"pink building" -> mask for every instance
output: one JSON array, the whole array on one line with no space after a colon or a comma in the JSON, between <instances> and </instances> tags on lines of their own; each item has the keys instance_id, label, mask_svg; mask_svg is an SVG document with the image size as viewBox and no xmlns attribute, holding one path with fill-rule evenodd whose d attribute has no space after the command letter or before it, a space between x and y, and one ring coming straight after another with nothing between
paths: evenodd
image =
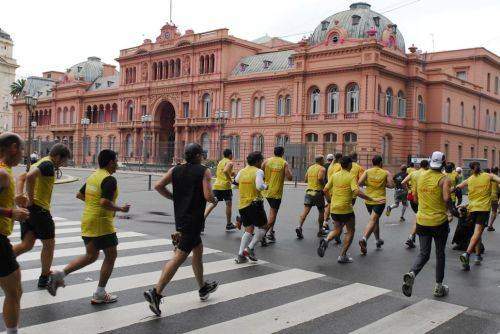
<instances>
[{"instance_id":1,"label":"pink building","mask_svg":"<svg viewBox=\"0 0 500 334\"><path fill-rule=\"evenodd\" d=\"M45 72L43 78L30 77L25 91L40 98L33 118L37 121L34 137L40 150L43 141L63 140L73 147L76 163L81 163L84 155L88 163L101 148L112 148L118 151L122 160L164 164L181 157L182 147L186 142L197 141L206 149L209 159L217 159L221 148L232 147L240 164L250 150L262 150L269 156L275 144L287 144L295 152L302 143L308 157L319 152L354 151L367 157L377 153L382 154L387 162L394 165L405 160L408 155L425 156L436 150L443 150L449 159L460 164L464 158L487 158L490 165L498 165L500 158L500 97L499 93L500 57L482 47L433 53L422 53L412 45L407 54L403 37L396 25L365 3L353 3L348 10L333 15L320 22L311 36L298 43L267 37L254 41L248 41L229 35L227 28L200 33L188 30L182 35L174 25L166 24L154 42L147 38L142 45L119 51L120 72L94 57L73 66L66 73ZM14 131L28 138L28 112L23 100L14 101ZM81 125L84 118L89 118L89 125Z\"/></svg>"}]
</instances>

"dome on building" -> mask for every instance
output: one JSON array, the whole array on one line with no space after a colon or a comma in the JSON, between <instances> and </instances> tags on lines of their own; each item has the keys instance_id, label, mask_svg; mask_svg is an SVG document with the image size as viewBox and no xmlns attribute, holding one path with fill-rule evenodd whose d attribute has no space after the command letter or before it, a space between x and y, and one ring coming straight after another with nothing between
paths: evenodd
<instances>
[{"instance_id":1,"label":"dome on building","mask_svg":"<svg viewBox=\"0 0 500 334\"><path fill-rule=\"evenodd\" d=\"M350 4L350 9L335 14L322 21L314 31L308 42L312 45L323 43L328 36L331 29L337 27L347 32L347 38L368 38L369 34L373 34L377 39L382 41L385 38L389 38L388 33L384 34L385 31L392 33L394 37L396 47L404 52L405 48L404 38L401 33L393 23L386 17L376 12L371 10L371 6L367 3L361 2Z\"/></svg>"},{"instance_id":2,"label":"dome on building","mask_svg":"<svg viewBox=\"0 0 500 334\"><path fill-rule=\"evenodd\" d=\"M67 76L72 79L80 81L90 82L94 82L95 80L103 75L103 68L105 64L102 62L100 58L96 57L90 57L85 61L74 65L67 70Z\"/></svg>"},{"instance_id":3,"label":"dome on building","mask_svg":"<svg viewBox=\"0 0 500 334\"><path fill-rule=\"evenodd\" d=\"M12 40L10 35L0 28L0 38L7 39L5 40L10 40L10 41Z\"/></svg>"}]
</instances>

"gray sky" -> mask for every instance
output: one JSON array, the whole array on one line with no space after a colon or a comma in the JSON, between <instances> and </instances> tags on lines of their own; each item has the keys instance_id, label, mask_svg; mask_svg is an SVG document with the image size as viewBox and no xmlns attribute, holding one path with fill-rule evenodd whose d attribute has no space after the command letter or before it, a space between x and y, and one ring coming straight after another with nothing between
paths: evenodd
<instances>
[{"instance_id":1,"label":"gray sky","mask_svg":"<svg viewBox=\"0 0 500 334\"><path fill-rule=\"evenodd\" d=\"M15 43L15 57L19 63L18 76L38 75L47 70L64 70L72 65L84 60L89 56L98 56L105 62L114 63L120 49L140 45L144 38L156 38L161 27L169 19L169 0L85 0L57 0L43 1L37 0L9 1L3 0L0 12L0 27L10 33ZM230 34L247 39L254 39L263 35L280 36L295 41L308 34L325 18L337 12L348 9L349 4L355 1L337 0L174 0L173 20L182 32L191 27L196 33L225 27L230 29ZM433 51L432 34L436 51L483 46L500 55L500 31L498 22L500 17L500 0L371 0L372 10L382 13L397 24L403 35L407 46L414 44L424 51ZM384 12L405 4L409 5L388 12Z\"/></svg>"}]
</instances>

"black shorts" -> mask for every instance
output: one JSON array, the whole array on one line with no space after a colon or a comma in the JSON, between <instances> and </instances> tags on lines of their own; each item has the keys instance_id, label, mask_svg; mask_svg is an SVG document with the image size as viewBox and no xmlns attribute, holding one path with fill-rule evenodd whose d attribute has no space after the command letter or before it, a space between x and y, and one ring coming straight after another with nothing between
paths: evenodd
<instances>
[{"instance_id":1,"label":"black shorts","mask_svg":"<svg viewBox=\"0 0 500 334\"><path fill-rule=\"evenodd\" d=\"M182 233L181 231L181 234L177 248L182 251L188 254L195 248L202 243L200 233Z\"/></svg>"},{"instance_id":2,"label":"black shorts","mask_svg":"<svg viewBox=\"0 0 500 334\"><path fill-rule=\"evenodd\" d=\"M232 190L228 189L230 190L213 190L213 193L215 197L216 197L218 201L232 201L232 197L233 195Z\"/></svg>"},{"instance_id":3,"label":"black shorts","mask_svg":"<svg viewBox=\"0 0 500 334\"><path fill-rule=\"evenodd\" d=\"M475 212L470 212L470 216L469 218L472 223L479 225L486 226L484 227L488 226L490 212L488 211L473 211Z\"/></svg>"},{"instance_id":4,"label":"black shorts","mask_svg":"<svg viewBox=\"0 0 500 334\"><path fill-rule=\"evenodd\" d=\"M8 238L4 235L0 235L0 277L5 277L11 274L16 271L19 267L18 263L11 244Z\"/></svg>"},{"instance_id":5,"label":"black shorts","mask_svg":"<svg viewBox=\"0 0 500 334\"><path fill-rule=\"evenodd\" d=\"M366 207L370 215L374 212L379 216L381 216L383 213L385 208L385 204L376 204L374 205L370 204L366 204Z\"/></svg>"},{"instance_id":6,"label":"black shorts","mask_svg":"<svg viewBox=\"0 0 500 334\"><path fill-rule=\"evenodd\" d=\"M264 207L263 201L255 201L248 206L244 208L239 210L240 215L242 223L244 227L254 226L259 228L265 226L267 223L267 217L265 212Z\"/></svg>"},{"instance_id":7,"label":"black shorts","mask_svg":"<svg viewBox=\"0 0 500 334\"><path fill-rule=\"evenodd\" d=\"M316 206L319 210L324 209L325 205L325 199L324 195L322 191L314 191L308 190L306 193L304 200L304 206L309 207L311 207Z\"/></svg>"},{"instance_id":8,"label":"black shorts","mask_svg":"<svg viewBox=\"0 0 500 334\"><path fill-rule=\"evenodd\" d=\"M279 210L281 203L281 199L273 198L266 198L266 199L268 203L271 208L277 211Z\"/></svg>"},{"instance_id":9,"label":"black shorts","mask_svg":"<svg viewBox=\"0 0 500 334\"><path fill-rule=\"evenodd\" d=\"M37 205L33 205L28 208L30 214L30 218L25 221L20 223L21 227L21 239L25 239L24 238L27 232L32 231L37 239L43 240L54 239L55 237L55 225L52 217L50 211L49 211Z\"/></svg>"},{"instance_id":10,"label":"black shorts","mask_svg":"<svg viewBox=\"0 0 500 334\"><path fill-rule=\"evenodd\" d=\"M88 237L82 236L83 242L84 240L85 245L87 245L92 242L94 246L97 250L104 250L111 247L115 247L118 245L118 241L116 233L111 233L113 234L102 235L104 236L92 237Z\"/></svg>"},{"instance_id":11,"label":"black shorts","mask_svg":"<svg viewBox=\"0 0 500 334\"><path fill-rule=\"evenodd\" d=\"M413 202L415 201L410 201L410 205L412 209L415 212L413 213L417 213L418 211L418 203Z\"/></svg>"},{"instance_id":12,"label":"black shorts","mask_svg":"<svg viewBox=\"0 0 500 334\"><path fill-rule=\"evenodd\" d=\"M344 224L350 221L354 221L355 219L355 215L353 211L352 213L342 214L337 214L331 213L331 217L334 222L336 222Z\"/></svg>"},{"instance_id":13,"label":"black shorts","mask_svg":"<svg viewBox=\"0 0 500 334\"><path fill-rule=\"evenodd\" d=\"M416 234L419 235L426 236L430 236L436 238L442 236L448 235L450 231L449 224L447 220L447 219L436 226L424 226L417 223L416 226Z\"/></svg>"}]
</instances>

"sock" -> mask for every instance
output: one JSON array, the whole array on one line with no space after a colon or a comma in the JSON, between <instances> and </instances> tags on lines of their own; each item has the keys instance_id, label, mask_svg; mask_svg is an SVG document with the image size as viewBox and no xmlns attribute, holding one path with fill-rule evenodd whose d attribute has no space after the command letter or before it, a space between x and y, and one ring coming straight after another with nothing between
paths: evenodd
<instances>
[{"instance_id":1,"label":"sock","mask_svg":"<svg viewBox=\"0 0 500 334\"><path fill-rule=\"evenodd\" d=\"M237 254L242 255L244 250L250 242L252 238L252 234L245 232L242 237L240 245L239 253Z\"/></svg>"},{"instance_id":2,"label":"sock","mask_svg":"<svg viewBox=\"0 0 500 334\"><path fill-rule=\"evenodd\" d=\"M255 245L262 239L265 233L265 230L259 228L255 233L251 241L248 246L250 249L254 249Z\"/></svg>"},{"instance_id":3,"label":"sock","mask_svg":"<svg viewBox=\"0 0 500 334\"><path fill-rule=\"evenodd\" d=\"M10 328L6 328L6 333L9 334L16 334L18 333L18 329L17 327L14 327Z\"/></svg>"},{"instance_id":4,"label":"sock","mask_svg":"<svg viewBox=\"0 0 500 334\"><path fill-rule=\"evenodd\" d=\"M96 294L101 295L105 294L105 287L102 287L98 286L96 292Z\"/></svg>"}]
</instances>

